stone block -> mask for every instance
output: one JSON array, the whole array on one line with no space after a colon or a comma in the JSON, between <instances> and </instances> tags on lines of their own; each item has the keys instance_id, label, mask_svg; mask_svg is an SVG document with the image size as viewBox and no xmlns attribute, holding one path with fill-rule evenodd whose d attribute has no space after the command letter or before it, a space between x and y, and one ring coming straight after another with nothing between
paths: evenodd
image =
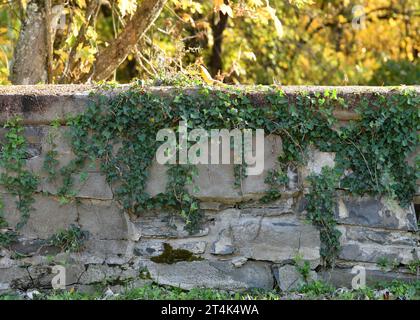
<instances>
[{"instance_id":1,"label":"stone block","mask_svg":"<svg viewBox=\"0 0 420 320\"><path fill-rule=\"evenodd\" d=\"M273 288L274 283L269 264L262 262L248 262L240 268L235 268L230 262L224 261L208 262L210 261L194 261L192 262L180 262L173 264L159 264L151 262L147 263L148 270L153 280L162 285L167 285L177 287L188 290L195 288L209 288L227 290L236 290L258 288L269 290Z\"/></svg>"},{"instance_id":2,"label":"stone block","mask_svg":"<svg viewBox=\"0 0 420 320\"><path fill-rule=\"evenodd\" d=\"M357 225L376 228L412 231L416 231L418 230L415 212L413 204L407 208L403 208L394 200L386 198L358 197L342 196L338 201L336 206L335 215L338 222L344 224Z\"/></svg>"},{"instance_id":3,"label":"stone block","mask_svg":"<svg viewBox=\"0 0 420 320\"><path fill-rule=\"evenodd\" d=\"M44 196L35 193L34 197L35 201L32 206L34 210L30 211L30 216L28 221L21 231L22 236L29 238L47 239L57 232L64 229L68 229L71 224L76 224L77 216L77 210L73 203L67 204L60 204L57 198ZM10 226L15 226L20 220L21 213L16 208L16 199L13 197L8 195L3 197L5 208L4 210L6 219Z\"/></svg>"},{"instance_id":4,"label":"stone block","mask_svg":"<svg viewBox=\"0 0 420 320\"><path fill-rule=\"evenodd\" d=\"M88 200L82 200L80 204L77 207L79 215L79 224L83 230L88 231L91 237L95 239L116 240L127 239L127 224L123 213L114 201Z\"/></svg>"},{"instance_id":5,"label":"stone block","mask_svg":"<svg viewBox=\"0 0 420 320\"><path fill-rule=\"evenodd\" d=\"M317 273L311 270L308 277L309 278L305 280L294 265L285 265L281 266L275 265L272 269L277 283L280 289L284 292L296 290L298 289L308 281L308 282L312 281L317 280Z\"/></svg>"},{"instance_id":6,"label":"stone block","mask_svg":"<svg viewBox=\"0 0 420 320\"><path fill-rule=\"evenodd\" d=\"M287 214L276 217L254 216L247 214L242 214L240 209L229 209L220 213L216 219L212 232L213 236L216 241L221 230L230 230L231 234L231 241L236 253L247 258L255 260L271 261L277 263L283 263L288 261L292 261L297 254L301 255L303 259L311 262L311 266L314 268L320 263L320 242L319 231L313 226L302 221L294 214Z\"/></svg>"}]
</instances>

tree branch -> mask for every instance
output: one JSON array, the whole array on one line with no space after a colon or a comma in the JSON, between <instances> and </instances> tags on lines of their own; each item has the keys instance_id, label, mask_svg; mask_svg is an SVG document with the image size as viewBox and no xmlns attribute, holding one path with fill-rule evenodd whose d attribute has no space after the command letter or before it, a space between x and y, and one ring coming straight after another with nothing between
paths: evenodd
<instances>
[{"instance_id":1,"label":"tree branch","mask_svg":"<svg viewBox=\"0 0 420 320\"><path fill-rule=\"evenodd\" d=\"M167 0L144 0L141 5L137 9L133 16L124 29L111 43L96 55L96 59L91 72L83 77L80 81L85 82L89 80L99 81L108 79L121 63L123 63L127 56L134 48L137 43L144 35L158 17Z\"/></svg>"}]
</instances>

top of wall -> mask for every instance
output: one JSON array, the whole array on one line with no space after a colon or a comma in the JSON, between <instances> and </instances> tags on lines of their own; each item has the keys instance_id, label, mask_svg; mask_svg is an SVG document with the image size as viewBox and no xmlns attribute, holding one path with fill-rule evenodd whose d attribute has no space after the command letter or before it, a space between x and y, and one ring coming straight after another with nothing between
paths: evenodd
<instances>
[{"instance_id":1,"label":"top of wall","mask_svg":"<svg viewBox=\"0 0 420 320\"><path fill-rule=\"evenodd\" d=\"M88 95L97 88L93 85L35 85L31 86L6 86L0 87L0 123L4 123L9 118L18 115L22 117L25 124L31 125L42 124L49 124L53 121L59 119L64 120L67 116L76 114L82 112L86 107L87 102L93 98ZM287 96L292 97L302 92L316 93L317 92L323 93L327 89L331 90L335 89L338 95L346 99L350 106L350 110L336 110L335 115L339 120L349 120L358 118L351 110L352 103L357 102L362 97L369 97L375 94L390 95L395 94L401 87L346 86L279 86ZM265 86L237 86L233 88L243 90L252 97L257 97L267 91L271 87ZM175 89L172 87L165 87L145 87L148 91L163 95L169 94ZM413 90L420 95L420 86L406 86L403 88ZM192 94L198 89L194 87L189 87L182 89ZM120 85L115 91L125 90L129 85ZM227 90L223 87L215 87L215 90Z\"/></svg>"}]
</instances>

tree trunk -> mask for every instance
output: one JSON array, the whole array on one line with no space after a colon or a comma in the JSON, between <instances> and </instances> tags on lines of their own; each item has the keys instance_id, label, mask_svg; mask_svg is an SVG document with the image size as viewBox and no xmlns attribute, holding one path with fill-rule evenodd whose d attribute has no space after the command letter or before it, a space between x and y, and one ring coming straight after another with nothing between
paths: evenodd
<instances>
[{"instance_id":1,"label":"tree trunk","mask_svg":"<svg viewBox=\"0 0 420 320\"><path fill-rule=\"evenodd\" d=\"M228 19L228 15L223 13L219 12L219 20L217 24L214 23L214 15L213 17L212 30L214 41L212 49L212 52L209 65L210 71L213 77L217 75L218 72L223 70L222 51L223 33L227 26Z\"/></svg>"},{"instance_id":2,"label":"tree trunk","mask_svg":"<svg viewBox=\"0 0 420 320\"><path fill-rule=\"evenodd\" d=\"M46 39L46 25L44 0L32 0L28 3L26 15L21 27L19 39L15 49L12 71L10 79L13 84L30 84L45 83L47 80L47 55L48 53Z\"/></svg>"},{"instance_id":3,"label":"tree trunk","mask_svg":"<svg viewBox=\"0 0 420 320\"><path fill-rule=\"evenodd\" d=\"M108 79L118 67L125 60L127 56L152 25L159 15L167 1L168 0L143 0L141 4L137 9L135 13L122 32L105 48L98 53L93 67L91 72L80 80L83 82L90 80L99 81Z\"/></svg>"}]
</instances>

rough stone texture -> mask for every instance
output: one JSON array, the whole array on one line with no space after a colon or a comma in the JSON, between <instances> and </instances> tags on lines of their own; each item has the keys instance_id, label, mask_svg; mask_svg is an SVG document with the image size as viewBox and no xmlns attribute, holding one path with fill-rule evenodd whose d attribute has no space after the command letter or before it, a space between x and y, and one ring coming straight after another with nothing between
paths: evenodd
<instances>
[{"instance_id":1,"label":"rough stone texture","mask_svg":"<svg viewBox=\"0 0 420 320\"><path fill-rule=\"evenodd\" d=\"M419 240L418 236L410 232L387 232L387 230L373 229L357 226L339 226L342 235L340 240L342 249L339 255L340 259L351 261L356 261L376 263L384 259L389 262L401 264L407 264L418 259L420 253Z\"/></svg>"},{"instance_id":2,"label":"rough stone texture","mask_svg":"<svg viewBox=\"0 0 420 320\"><path fill-rule=\"evenodd\" d=\"M127 239L127 224L123 214L114 201L88 200L82 200L80 204L77 207L79 215L79 219L78 221L81 228L85 230L89 230L91 236L96 239L103 239L110 240Z\"/></svg>"},{"instance_id":3,"label":"rough stone texture","mask_svg":"<svg viewBox=\"0 0 420 320\"><path fill-rule=\"evenodd\" d=\"M301 178L305 186L307 186L306 178L310 175L317 175L321 173L323 167L329 167L331 168L335 166L335 153L323 152L313 148L308 149L308 163L304 166L300 168L300 172Z\"/></svg>"},{"instance_id":4,"label":"rough stone texture","mask_svg":"<svg viewBox=\"0 0 420 320\"><path fill-rule=\"evenodd\" d=\"M35 202L33 205L33 210L27 223L23 228L21 232L28 238L47 239L61 229L67 229L72 224L76 224L77 216L77 208L73 205L69 204L61 205L59 200L53 197L48 197L37 194L34 196ZM3 196L5 217L8 223L12 226L16 226L20 219L20 213L16 208L15 199L11 196Z\"/></svg>"},{"instance_id":5,"label":"rough stone texture","mask_svg":"<svg viewBox=\"0 0 420 320\"><path fill-rule=\"evenodd\" d=\"M138 217L132 218L132 225L136 233L142 237L165 238L186 238L192 236L197 237L206 236L209 231L207 227L203 226L203 229L193 235L190 235L185 229L185 221L183 221L179 214L161 211L152 211L150 212L146 212Z\"/></svg>"},{"instance_id":6,"label":"rough stone texture","mask_svg":"<svg viewBox=\"0 0 420 320\"><path fill-rule=\"evenodd\" d=\"M297 270L296 266L292 265L276 266L276 264L273 268L273 273L275 277L277 283L279 287L282 291L290 291L295 290L302 286L308 281L308 282L312 281L317 280L317 276L316 272L312 271L311 270L307 280L305 281L304 277Z\"/></svg>"},{"instance_id":7,"label":"rough stone texture","mask_svg":"<svg viewBox=\"0 0 420 320\"><path fill-rule=\"evenodd\" d=\"M203 261L196 261L192 262L181 262L174 264L157 264L151 262L147 264L148 269L153 280L161 284L179 287L184 289L201 288L216 288L228 290L237 290L254 288L269 289L273 289L273 277L269 265L263 262L248 262L240 268L236 268L228 262L219 261L215 262Z\"/></svg>"},{"instance_id":8,"label":"rough stone texture","mask_svg":"<svg viewBox=\"0 0 420 320\"><path fill-rule=\"evenodd\" d=\"M412 282L417 279L415 275L399 272L387 272L375 269L366 268L366 285L370 286L374 286L379 282L398 280ZM343 287L352 288L352 279L356 276L357 272L352 273L352 268L336 268L329 271L321 271L318 275L321 279L338 287Z\"/></svg>"},{"instance_id":9,"label":"rough stone texture","mask_svg":"<svg viewBox=\"0 0 420 320\"><path fill-rule=\"evenodd\" d=\"M405 230L412 231L417 231L418 227L417 226L416 217L413 204L406 208L401 208L395 200L384 198L376 199L369 197L363 197L359 198L355 197L343 196L338 202L336 208L336 217L339 222L345 224L358 225L370 227L377 227L387 229Z\"/></svg>"},{"instance_id":10,"label":"rough stone texture","mask_svg":"<svg viewBox=\"0 0 420 320\"><path fill-rule=\"evenodd\" d=\"M311 225L307 224L292 214L281 214L276 217L255 216L248 214L242 214L240 210L234 209L230 209L220 212L216 220L214 230L230 230L231 237L231 241L236 250L239 255L255 260L271 261L276 263L280 263L292 260L298 254L302 255L303 259L310 261L313 267L318 266L320 259L320 240L318 230Z\"/></svg>"},{"instance_id":11,"label":"rough stone texture","mask_svg":"<svg viewBox=\"0 0 420 320\"><path fill-rule=\"evenodd\" d=\"M243 179L241 188L234 188L233 165L198 165L199 174L195 181L200 191L194 193L202 201L200 206L204 213L201 230L191 236L185 229L185 223L176 212L161 210L147 211L136 217L121 212L105 179L100 173L98 161L82 169L88 174L85 181L80 174L74 175L76 198L68 204L61 205L56 195L61 183L59 176L51 180L43 169L45 155L51 148L48 138L53 133L60 168L75 158L66 135L68 128L64 126L54 131L49 123L58 118L63 124L66 117L82 112L91 98L88 94L89 86L0 87L0 123L15 115L21 115L26 126L24 132L29 145L27 167L40 178L40 183L28 224L20 231L18 241L0 250L0 292L17 289L30 290L51 287L51 267L55 264L66 265L67 286L89 291L99 284L106 284L115 292L121 290L121 281L137 287L153 280L139 279L139 275L150 276L156 282L188 289L202 287L236 290L255 288L273 289L275 278L281 290L291 290L301 283L301 276L292 264L297 254L310 263L311 271L310 278L315 280L320 260L320 242L319 231L305 220L305 196L308 174L319 174L324 166L334 167L334 154L310 148L308 165L301 167L287 167L289 184L280 190L282 198L265 205L259 202L268 186L264 183L267 171L277 167L277 157L282 151L282 140L276 136L266 136L264 157L265 167L263 174ZM419 258L419 235L414 207L402 208L392 200L367 197L348 197L343 194L337 204L336 213L342 248L335 271L317 273L337 285L351 286L351 266L364 265L368 271L368 281L397 279L412 280L407 264ZM48 243L48 238L59 230L66 229L72 224L78 225L90 235L81 253L65 253ZM378 91L388 96L393 92L387 88L343 87L336 90L351 104L348 110L335 110L334 114L341 120L358 119L352 108L352 101L358 101L361 95L369 96ZM153 263L150 259L163 253L163 243L168 243L175 249L187 250L204 260L190 262L180 262L170 265ZM165 166L154 163L150 169L146 191L152 196L165 191L167 179ZM20 214L16 209L15 198L0 187L3 198L5 218L13 228L19 220ZM290 98L304 89L314 92L323 92L326 88L310 87L281 87ZM378 263L379 258L400 264L397 271L381 272ZM171 94L172 89L162 87L149 90L162 95ZM260 99L262 91L249 90L250 99ZM4 141L5 129L0 129L0 142ZM18 259L14 259L16 253L26 255ZM418 153L418 149L408 160L412 161ZM196 89L192 88L186 91L194 95Z\"/></svg>"}]
</instances>

